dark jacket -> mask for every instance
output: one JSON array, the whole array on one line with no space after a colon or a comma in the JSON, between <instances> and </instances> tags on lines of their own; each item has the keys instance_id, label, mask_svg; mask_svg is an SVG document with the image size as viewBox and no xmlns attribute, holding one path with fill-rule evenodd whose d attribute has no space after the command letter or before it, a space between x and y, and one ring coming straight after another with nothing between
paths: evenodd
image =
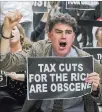
<instances>
[{"instance_id":1,"label":"dark jacket","mask_svg":"<svg viewBox=\"0 0 102 112\"><path fill-rule=\"evenodd\" d=\"M31 34L31 41L35 42L39 40L43 40L44 38L44 29L46 25L47 24L41 21L39 23Z\"/></svg>"}]
</instances>

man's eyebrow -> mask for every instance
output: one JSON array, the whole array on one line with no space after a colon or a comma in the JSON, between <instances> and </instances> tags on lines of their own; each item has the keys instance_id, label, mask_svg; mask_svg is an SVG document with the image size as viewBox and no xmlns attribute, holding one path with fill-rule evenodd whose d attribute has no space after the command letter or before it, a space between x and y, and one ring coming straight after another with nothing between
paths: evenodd
<instances>
[{"instance_id":1,"label":"man's eyebrow","mask_svg":"<svg viewBox=\"0 0 102 112\"><path fill-rule=\"evenodd\" d=\"M58 31L62 31L64 30L56 29L54 30Z\"/></svg>"},{"instance_id":2,"label":"man's eyebrow","mask_svg":"<svg viewBox=\"0 0 102 112\"><path fill-rule=\"evenodd\" d=\"M57 29L54 30L57 31L62 31L63 33L63 30ZM71 32L72 32L72 30L66 30L64 31Z\"/></svg>"}]
</instances>

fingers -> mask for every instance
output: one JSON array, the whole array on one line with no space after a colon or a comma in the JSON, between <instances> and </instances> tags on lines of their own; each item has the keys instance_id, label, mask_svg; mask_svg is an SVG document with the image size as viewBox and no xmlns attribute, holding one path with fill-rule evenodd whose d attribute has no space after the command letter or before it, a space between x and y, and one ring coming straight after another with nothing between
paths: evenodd
<instances>
[{"instance_id":1,"label":"fingers","mask_svg":"<svg viewBox=\"0 0 102 112\"><path fill-rule=\"evenodd\" d=\"M89 74L88 73L87 79L86 77L85 82L92 83L92 88L93 90L97 90L98 85L99 87L100 82L100 78L98 73L94 72Z\"/></svg>"},{"instance_id":2,"label":"fingers","mask_svg":"<svg viewBox=\"0 0 102 112\"><path fill-rule=\"evenodd\" d=\"M22 18L22 14L17 10L13 11L9 11L5 16L5 17L2 30L5 32L8 32L8 28L10 33L11 33L13 27L17 25L21 19Z\"/></svg>"},{"instance_id":3,"label":"fingers","mask_svg":"<svg viewBox=\"0 0 102 112\"><path fill-rule=\"evenodd\" d=\"M11 77L16 75L16 73L14 72L7 72L7 76L11 76Z\"/></svg>"},{"instance_id":4,"label":"fingers","mask_svg":"<svg viewBox=\"0 0 102 112\"><path fill-rule=\"evenodd\" d=\"M13 11L9 11L6 15L5 17L9 19L9 21L14 22L18 21L22 18L22 14L17 10Z\"/></svg>"},{"instance_id":5,"label":"fingers","mask_svg":"<svg viewBox=\"0 0 102 112\"><path fill-rule=\"evenodd\" d=\"M91 83L96 82L100 82L100 78L98 73L94 72L89 74L88 73L87 80Z\"/></svg>"}]
</instances>

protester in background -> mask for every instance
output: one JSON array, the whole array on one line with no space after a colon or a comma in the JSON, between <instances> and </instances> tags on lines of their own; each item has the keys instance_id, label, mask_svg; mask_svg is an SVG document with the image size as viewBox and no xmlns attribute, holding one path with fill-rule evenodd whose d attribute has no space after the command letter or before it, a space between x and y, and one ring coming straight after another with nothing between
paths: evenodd
<instances>
[{"instance_id":1,"label":"protester in background","mask_svg":"<svg viewBox=\"0 0 102 112\"><path fill-rule=\"evenodd\" d=\"M96 40L92 41L94 42L86 46L89 47L102 47L102 27L97 27L96 31L94 31L95 34L95 38ZM94 30L94 26L93 29Z\"/></svg>"},{"instance_id":2,"label":"protester in background","mask_svg":"<svg viewBox=\"0 0 102 112\"><path fill-rule=\"evenodd\" d=\"M92 35L92 26L88 26L88 23L87 26L82 26L82 34L83 46L84 48L87 44L87 40L89 40L89 43L92 43L93 40ZM93 17L94 13L94 10L85 10L80 18L80 20L94 20L94 15Z\"/></svg>"},{"instance_id":3,"label":"protester in background","mask_svg":"<svg viewBox=\"0 0 102 112\"><path fill-rule=\"evenodd\" d=\"M26 96L27 93L26 84L27 86L26 82L20 82L25 80L25 72L21 71L17 73L12 71L9 73L4 74L8 76L7 85L7 87L1 87L0 90L0 111L3 112L20 112L24 103ZM23 53L27 53L31 46L32 46L32 41L31 43L29 39L25 37L25 33L23 27L19 24L17 24L17 25L13 27L11 35L11 37L10 42L9 40L10 45L9 49L12 54L19 52L22 54ZM21 81L16 81L19 80Z\"/></svg>"},{"instance_id":4,"label":"protester in background","mask_svg":"<svg viewBox=\"0 0 102 112\"><path fill-rule=\"evenodd\" d=\"M87 46L92 47L102 47L102 27L93 27L92 31L93 37L93 42ZM97 21L102 21L102 18L98 18Z\"/></svg>"},{"instance_id":5,"label":"protester in background","mask_svg":"<svg viewBox=\"0 0 102 112\"><path fill-rule=\"evenodd\" d=\"M48 23L48 37L50 41L50 42L47 40L42 40L35 43L33 45L28 54L29 57L44 57L48 56L67 57L79 57L88 56L90 55L85 52L72 45L75 37L75 32L77 25L77 23L75 19L69 15L67 14L58 14L50 18L50 19ZM6 17L5 22L7 24L3 24L2 31L2 35L1 44L0 49L1 47L0 55L1 53L0 65L1 63L0 69L6 70L9 71L21 71L26 69L26 56L20 53L16 53L14 54L8 53L9 43L9 41L11 37L11 32L13 28L20 20L22 16L21 15L19 12L20 11L12 11L14 12L9 12ZM88 80L88 83L92 83L92 93L78 98L71 99L67 99L63 100L63 110L61 111L65 111L90 112L98 112L98 108L94 98L99 98L101 94L99 92L99 88L100 76L102 79L102 67L99 63L98 61L94 60L94 64L95 72L89 74L86 79ZM42 101L43 100L33 100L27 101L26 99L22 112L37 112L44 111L42 112L48 111L46 112L54 111L53 104L54 104L54 100L49 100L51 101L46 100ZM3 46L4 43L7 46ZM50 105L45 105L48 104ZM12 13L12 17L11 15ZM9 27L9 31L8 29Z\"/></svg>"},{"instance_id":6,"label":"protester in background","mask_svg":"<svg viewBox=\"0 0 102 112\"><path fill-rule=\"evenodd\" d=\"M19 23L16 27L15 25L12 31L12 38L10 40L10 52L13 53L18 52L25 53L29 52L30 49L33 43L25 36L25 32L23 28ZM15 80L17 80L24 81L25 79L25 75L24 74L20 74L13 72L9 72L11 73L7 73L8 76Z\"/></svg>"},{"instance_id":7,"label":"protester in background","mask_svg":"<svg viewBox=\"0 0 102 112\"><path fill-rule=\"evenodd\" d=\"M93 42L92 29L93 26L91 24L89 27L88 23L86 26L82 26L82 35L83 47L84 47L88 44L86 43L91 44ZM95 10L85 10L80 18L80 20L95 20L100 17L100 8L99 3L97 6L96 4Z\"/></svg>"}]
</instances>

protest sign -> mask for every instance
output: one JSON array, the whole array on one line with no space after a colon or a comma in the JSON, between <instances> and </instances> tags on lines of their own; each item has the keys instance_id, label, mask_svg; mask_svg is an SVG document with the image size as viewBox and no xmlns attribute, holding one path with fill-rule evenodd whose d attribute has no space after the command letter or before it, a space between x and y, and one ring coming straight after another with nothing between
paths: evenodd
<instances>
[{"instance_id":1,"label":"protest sign","mask_svg":"<svg viewBox=\"0 0 102 112\"><path fill-rule=\"evenodd\" d=\"M33 5L32 8L33 12L38 13L49 12L47 10L47 6L48 2L46 1L33 1Z\"/></svg>"},{"instance_id":2,"label":"protest sign","mask_svg":"<svg viewBox=\"0 0 102 112\"><path fill-rule=\"evenodd\" d=\"M0 87L8 86L7 85L7 76L5 74L7 73L1 70L0 73Z\"/></svg>"},{"instance_id":3,"label":"protest sign","mask_svg":"<svg viewBox=\"0 0 102 112\"><path fill-rule=\"evenodd\" d=\"M77 10L75 9L82 10L95 10L95 6L99 4L99 2L97 1L66 1L66 5L65 5L67 10L68 9L75 10L73 9Z\"/></svg>"},{"instance_id":4,"label":"protest sign","mask_svg":"<svg viewBox=\"0 0 102 112\"><path fill-rule=\"evenodd\" d=\"M85 79L89 73L93 72L93 59L91 55L90 57L86 57L68 58L67 57L61 58L52 57L48 58L28 58L27 74L27 96L28 100L37 99L59 99L78 97L87 94L91 92L91 84L87 83L85 83Z\"/></svg>"},{"instance_id":5,"label":"protest sign","mask_svg":"<svg viewBox=\"0 0 102 112\"><path fill-rule=\"evenodd\" d=\"M102 48L96 47L98 48L88 47L83 47L82 49L90 54L94 56L94 58L98 60L100 63L101 65L102 63Z\"/></svg>"}]
</instances>

